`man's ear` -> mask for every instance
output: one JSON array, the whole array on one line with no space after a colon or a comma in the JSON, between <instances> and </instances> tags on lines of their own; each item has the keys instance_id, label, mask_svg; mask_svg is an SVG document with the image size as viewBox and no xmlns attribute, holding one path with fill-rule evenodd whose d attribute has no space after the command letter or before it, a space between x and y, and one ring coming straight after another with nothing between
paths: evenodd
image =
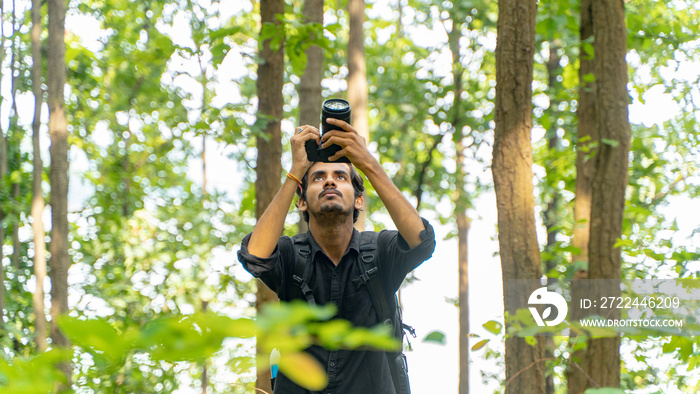
<instances>
[{"instance_id":1,"label":"man's ear","mask_svg":"<svg viewBox=\"0 0 700 394\"><path fill-rule=\"evenodd\" d=\"M363 196L359 196L355 198L355 204L354 208L357 210L361 210L363 208L364 204L364 198Z\"/></svg>"},{"instance_id":2,"label":"man's ear","mask_svg":"<svg viewBox=\"0 0 700 394\"><path fill-rule=\"evenodd\" d=\"M299 198L297 206L298 206L299 211L304 212L308 209L308 205L304 198Z\"/></svg>"}]
</instances>

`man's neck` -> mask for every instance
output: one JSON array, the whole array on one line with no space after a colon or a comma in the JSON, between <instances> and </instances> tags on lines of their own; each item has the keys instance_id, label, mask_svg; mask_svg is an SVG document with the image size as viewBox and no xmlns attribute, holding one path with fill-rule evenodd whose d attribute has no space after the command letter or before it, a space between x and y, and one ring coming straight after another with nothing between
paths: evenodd
<instances>
[{"instance_id":1,"label":"man's neck","mask_svg":"<svg viewBox=\"0 0 700 394\"><path fill-rule=\"evenodd\" d=\"M337 266L345 253L351 241L354 229L351 221L335 226L327 227L319 225L312 218L309 223L309 228L314 239L329 258Z\"/></svg>"}]
</instances>

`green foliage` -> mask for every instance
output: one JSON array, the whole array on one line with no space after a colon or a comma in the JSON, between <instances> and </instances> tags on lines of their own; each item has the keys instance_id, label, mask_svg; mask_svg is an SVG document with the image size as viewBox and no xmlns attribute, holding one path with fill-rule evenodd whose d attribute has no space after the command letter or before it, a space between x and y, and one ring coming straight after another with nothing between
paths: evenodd
<instances>
[{"instance_id":1,"label":"green foliage","mask_svg":"<svg viewBox=\"0 0 700 394\"><path fill-rule=\"evenodd\" d=\"M256 319L234 318L218 313L210 312L181 315L174 314L158 316L141 326L135 324L119 329L104 319L86 319L64 316L59 321L59 326L73 343L92 356L94 363L90 368L99 374L111 374L122 369L139 354L144 354L151 361L170 363L206 360L222 350L224 340L228 338L251 338L257 336L259 342L268 352L275 348L281 351L280 370L303 387L313 390L321 390L328 383L324 370L317 361L303 351L312 343L334 349L348 349L365 348L395 350L401 345L392 337L389 328L382 325L372 329L352 327L348 321L332 319L336 312L334 306L312 307L303 301L286 304L269 304ZM70 352L54 350L26 360L16 359L11 364L0 359L0 389L15 393L28 393L51 392L64 376L58 369L59 363L68 361ZM246 365L254 365L254 360L250 357L247 363L242 358L237 361Z\"/></svg>"},{"instance_id":2,"label":"green foliage","mask_svg":"<svg viewBox=\"0 0 700 394\"><path fill-rule=\"evenodd\" d=\"M69 360L71 352L66 350L51 350L51 351L27 358L16 358L10 363L0 357L0 389L4 392L16 394L27 394L54 393L58 384L65 383L65 376L59 369L59 364Z\"/></svg>"}]
</instances>

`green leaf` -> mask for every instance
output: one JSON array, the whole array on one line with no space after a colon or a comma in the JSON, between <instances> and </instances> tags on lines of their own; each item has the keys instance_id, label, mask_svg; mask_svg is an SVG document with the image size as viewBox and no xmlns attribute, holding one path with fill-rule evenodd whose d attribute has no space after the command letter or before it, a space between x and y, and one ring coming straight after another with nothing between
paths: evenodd
<instances>
[{"instance_id":1,"label":"green leaf","mask_svg":"<svg viewBox=\"0 0 700 394\"><path fill-rule=\"evenodd\" d=\"M443 345L446 343L446 338L445 334L439 331L433 331L426 336L423 341L426 342L432 342L437 343Z\"/></svg>"},{"instance_id":2,"label":"green leaf","mask_svg":"<svg viewBox=\"0 0 700 394\"><path fill-rule=\"evenodd\" d=\"M98 352L110 362L115 363L123 359L130 348L130 344L110 324L103 319L91 319L85 320L65 315L58 318L58 325L68 338L74 343L82 347L87 351L92 352Z\"/></svg>"},{"instance_id":3,"label":"green leaf","mask_svg":"<svg viewBox=\"0 0 700 394\"><path fill-rule=\"evenodd\" d=\"M601 142L608 145L612 147L616 147L619 146L619 142L615 140L603 138L601 138Z\"/></svg>"},{"instance_id":4,"label":"green leaf","mask_svg":"<svg viewBox=\"0 0 700 394\"><path fill-rule=\"evenodd\" d=\"M487 322L483 324L483 327L488 331L496 335L500 334L502 330L503 326L500 322L494 321L493 320Z\"/></svg>"},{"instance_id":5,"label":"green leaf","mask_svg":"<svg viewBox=\"0 0 700 394\"><path fill-rule=\"evenodd\" d=\"M471 350L473 351L477 351L484 347L490 340L489 339L485 339L480 341L479 342L472 346Z\"/></svg>"},{"instance_id":6,"label":"green leaf","mask_svg":"<svg viewBox=\"0 0 700 394\"><path fill-rule=\"evenodd\" d=\"M319 391L325 388L328 383L324 368L318 362L315 358L304 352L296 352L289 354L282 354L280 359L279 370L287 377L299 385L309 390L315 391Z\"/></svg>"}]
</instances>

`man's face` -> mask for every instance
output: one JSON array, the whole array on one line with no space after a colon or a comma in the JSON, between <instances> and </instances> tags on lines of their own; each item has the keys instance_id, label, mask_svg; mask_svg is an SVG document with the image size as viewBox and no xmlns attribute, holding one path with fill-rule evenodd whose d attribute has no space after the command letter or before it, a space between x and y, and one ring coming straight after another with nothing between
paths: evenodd
<instances>
[{"instance_id":1,"label":"man's face","mask_svg":"<svg viewBox=\"0 0 700 394\"><path fill-rule=\"evenodd\" d=\"M330 163L316 162L309 168L306 195L306 200L299 200L299 210L306 211L320 224L333 224L344 221L349 217L352 222L353 209L362 209L363 196L355 198L350 173L350 166L345 163Z\"/></svg>"}]
</instances>

